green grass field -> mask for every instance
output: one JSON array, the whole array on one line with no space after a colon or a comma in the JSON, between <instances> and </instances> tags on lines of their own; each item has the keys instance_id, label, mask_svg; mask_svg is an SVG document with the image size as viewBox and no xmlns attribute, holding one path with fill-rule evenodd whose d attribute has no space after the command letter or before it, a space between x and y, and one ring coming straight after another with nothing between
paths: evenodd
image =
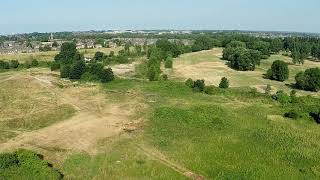
<instances>
[{"instance_id":1,"label":"green grass field","mask_svg":"<svg viewBox=\"0 0 320 180\"><path fill-rule=\"evenodd\" d=\"M255 92L250 88L270 84L278 89L291 90L285 85L293 82L294 74L304 69L319 65L308 60L304 66L289 65L291 73L289 81L282 83L264 79L262 76L275 59L282 59L290 63L290 58L279 55L273 55L267 60L263 60L256 72L237 72L225 66L225 62L220 60L221 48L197 53L186 54L175 60L174 69L169 73L171 81L148 82L150 81L118 79L107 84L92 86L100 90L86 93L101 93L106 96L98 96L89 101L85 91L80 89L87 85L82 84L64 89L72 97L79 96L80 104L89 109L92 108L99 111L103 108L113 109L113 106L101 106L100 102L105 100L109 103L125 103L131 101L145 108L130 115L130 119L143 119L139 128L132 132L124 132L114 137L101 139L97 145L98 150L93 153L80 151L56 152L54 148L50 148L46 158L54 160L54 168L63 174L65 179L186 179L190 179L190 173L209 179L320 179L320 126L309 116L309 112L320 109L320 99L309 96L298 97L293 103L281 104L265 94ZM0 80L0 104L1 110L0 119L0 143L16 136L15 131L32 131L66 119L72 116L75 111L72 107L55 102L59 99L41 83L33 78L25 82L10 83L9 76L17 72L1 73ZM221 76L227 76L231 81L232 88L225 90L214 88L212 95L194 92L181 81L185 78L203 78L213 84L220 81ZM291 110L296 111L302 116L295 120L282 117ZM10 176L11 172L6 171L0 171L0 180L3 172L7 177L22 178L26 176L26 171ZM62 153L60 159L54 159L56 153ZM29 173L35 179L43 177ZM300 92L300 95L311 94L307 92ZM51 110L53 114L46 111L34 111L39 110ZM18 79L28 77L25 74ZM119 106L126 109L131 106ZM20 113L25 115L19 119Z\"/></svg>"},{"instance_id":2,"label":"green grass field","mask_svg":"<svg viewBox=\"0 0 320 180\"><path fill-rule=\"evenodd\" d=\"M291 104L284 106L265 95L254 93L246 88L235 88L228 90L222 90L216 89L213 96L193 92L182 83L168 82L146 82L123 80L118 80L109 84L104 88L108 91L130 91L139 92L144 98L149 107L150 113L142 114L146 119L143 133L128 141L124 141L112 147L110 151L94 156L89 156L85 154L79 154L71 157L61 166L67 178L93 178L147 179L151 176L155 179L184 179L182 175L175 172L169 167L161 165L157 160L148 158L136 150L135 144L145 144L159 151L172 161L209 179L318 179L320 175L320 159L319 150L320 127L309 118L307 110L301 112L302 118L295 120L283 118L283 114L291 109L298 109L302 105L307 109L319 104L319 99L302 99L303 103Z\"/></svg>"},{"instance_id":3,"label":"green grass field","mask_svg":"<svg viewBox=\"0 0 320 180\"><path fill-rule=\"evenodd\" d=\"M304 65L293 65L290 57L285 56L281 55L271 55L270 59L261 60L261 65L256 67L255 71L242 72L233 70L226 65L227 61L221 60L222 54L222 48L216 48L212 50L193 53L185 54L178 58L174 62L174 68L172 72L167 72L175 79L180 80L185 80L189 78L196 79L203 79L208 83L206 84L218 85L222 77L227 77L230 81L230 85L234 87L244 87L248 86L257 88L261 92L263 92L266 86L269 84L273 87L273 92L279 90L283 90L289 93L292 89L288 86L293 83L295 83L294 77L298 72L314 67L320 67L320 63L306 60ZM283 82L279 82L267 79L264 78L264 75L271 66L275 60L282 60L288 63L290 72L288 81ZM299 94L304 95L311 94L315 95L317 93L311 93L303 91L299 91Z\"/></svg>"}]
</instances>

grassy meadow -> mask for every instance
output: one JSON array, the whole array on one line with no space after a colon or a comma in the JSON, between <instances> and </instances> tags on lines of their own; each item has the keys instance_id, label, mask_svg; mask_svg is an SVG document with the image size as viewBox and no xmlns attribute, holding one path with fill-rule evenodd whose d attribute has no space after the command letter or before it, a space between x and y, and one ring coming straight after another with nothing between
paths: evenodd
<instances>
[{"instance_id":1,"label":"grassy meadow","mask_svg":"<svg viewBox=\"0 0 320 180\"><path fill-rule=\"evenodd\" d=\"M172 161L208 179L318 179L320 175L320 160L319 149L320 127L309 118L307 109L319 105L319 99L307 98L302 98L300 103L283 105L262 94L256 93L247 88L234 88L227 90L215 89L214 95L207 95L200 93L195 93L182 83L172 82L146 82L127 80L117 80L105 86L106 92L116 91L123 92L137 92L139 96L143 96L149 108L148 112L142 115L145 119L144 131L127 140L118 142L107 151L98 155L89 156L85 153L72 156L61 165L62 170L69 179L81 177L85 178L111 179L115 178L126 179L147 179L151 176L155 179L181 179L185 178L182 174L178 174L169 167L161 165L158 160L146 157L135 147L141 144L147 144L151 149L155 149ZM303 105L305 109L301 110L302 117L296 120L284 118L283 114L291 109L298 109Z\"/></svg>"},{"instance_id":2,"label":"grassy meadow","mask_svg":"<svg viewBox=\"0 0 320 180\"><path fill-rule=\"evenodd\" d=\"M304 65L293 65L290 57L285 56L277 54L273 55L269 58L261 61L261 65L256 67L256 71L250 71L242 72L234 70L230 68L226 65L227 61L221 60L222 54L222 48L216 48L212 50L198 52L194 53L185 54L174 60L173 70L166 73L170 74L174 79L181 80L185 80L189 78L196 79L203 79L210 85L219 85L220 81L222 77L227 77L230 81L230 85L233 87L246 87L248 86L257 88L259 92L264 92L264 90L269 83L273 88L273 92L276 92L278 90L283 90L287 92L291 91L290 85L295 83L294 77L298 72L314 67L320 67L320 63L306 60ZM267 79L264 78L264 75L271 66L275 60L282 60L288 63L290 72L288 81L283 82L279 82ZM317 94L303 91L299 91L300 95Z\"/></svg>"}]
</instances>

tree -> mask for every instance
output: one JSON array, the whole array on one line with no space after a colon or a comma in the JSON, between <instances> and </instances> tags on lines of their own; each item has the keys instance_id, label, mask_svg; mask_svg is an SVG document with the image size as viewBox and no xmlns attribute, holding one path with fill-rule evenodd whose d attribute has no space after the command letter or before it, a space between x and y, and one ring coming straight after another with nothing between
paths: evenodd
<instances>
[{"instance_id":1,"label":"tree","mask_svg":"<svg viewBox=\"0 0 320 180\"><path fill-rule=\"evenodd\" d=\"M270 44L269 42L261 41L255 41L253 44L252 50L253 49L260 51L263 55L268 56L270 56L270 49L269 51Z\"/></svg>"},{"instance_id":2,"label":"tree","mask_svg":"<svg viewBox=\"0 0 320 180\"><path fill-rule=\"evenodd\" d=\"M10 69L10 64L8 62L0 60L0 69Z\"/></svg>"},{"instance_id":3,"label":"tree","mask_svg":"<svg viewBox=\"0 0 320 180\"><path fill-rule=\"evenodd\" d=\"M157 50L153 50L151 53L150 57L147 64L148 70L147 75L149 80L152 81L157 81L161 72L160 68L161 56L160 52Z\"/></svg>"},{"instance_id":4,"label":"tree","mask_svg":"<svg viewBox=\"0 0 320 180\"><path fill-rule=\"evenodd\" d=\"M52 61L50 67L52 72L53 71L60 69L60 63L59 63L55 61L53 63Z\"/></svg>"},{"instance_id":5,"label":"tree","mask_svg":"<svg viewBox=\"0 0 320 180\"><path fill-rule=\"evenodd\" d=\"M295 78L296 82L296 86L299 88L310 91L314 91L316 92L320 90L320 68L310 68L312 69L308 69L304 72L301 72L297 74Z\"/></svg>"},{"instance_id":6,"label":"tree","mask_svg":"<svg viewBox=\"0 0 320 180\"><path fill-rule=\"evenodd\" d=\"M231 68L242 71L246 71L251 70L251 71L255 70L256 61L258 61L252 57L250 50L243 48L237 48L234 50L234 54L233 54L229 57L230 63Z\"/></svg>"},{"instance_id":7,"label":"tree","mask_svg":"<svg viewBox=\"0 0 320 180\"><path fill-rule=\"evenodd\" d=\"M284 44L282 40L283 39L277 38L273 39L272 39L270 43L270 51L273 53L277 53L283 49L284 48Z\"/></svg>"},{"instance_id":8,"label":"tree","mask_svg":"<svg viewBox=\"0 0 320 180\"><path fill-rule=\"evenodd\" d=\"M39 64L39 62L35 59L34 58L31 62L31 66L33 67L37 67Z\"/></svg>"},{"instance_id":9,"label":"tree","mask_svg":"<svg viewBox=\"0 0 320 180\"><path fill-rule=\"evenodd\" d=\"M95 53L94 58L95 61L102 61L105 56L106 55L102 52L99 52L99 51Z\"/></svg>"},{"instance_id":10,"label":"tree","mask_svg":"<svg viewBox=\"0 0 320 180\"><path fill-rule=\"evenodd\" d=\"M75 61L77 60L81 60L78 51L77 53L76 45L73 43L63 43L61 47L61 49L59 54L55 56L55 60L62 63L63 64L71 64Z\"/></svg>"},{"instance_id":11,"label":"tree","mask_svg":"<svg viewBox=\"0 0 320 180\"><path fill-rule=\"evenodd\" d=\"M229 80L225 77L223 77L220 82L219 87L220 88L226 89L229 88Z\"/></svg>"},{"instance_id":12,"label":"tree","mask_svg":"<svg viewBox=\"0 0 320 180\"><path fill-rule=\"evenodd\" d=\"M14 69L18 68L20 64L17 60L11 60L10 63L10 67Z\"/></svg>"},{"instance_id":13,"label":"tree","mask_svg":"<svg viewBox=\"0 0 320 180\"><path fill-rule=\"evenodd\" d=\"M101 81L102 83L106 83L114 80L114 76L113 72L111 68L107 68L109 69L104 69L100 75Z\"/></svg>"},{"instance_id":14,"label":"tree","mask_svg":"<svg viewBox=\"0 0 320 180\"><path fill-rule=\"evenodd\" d=\"M280 60L275 60L277 61L274 61L271 67L271 79L273 79L279 81L284 81L288 79L289 75L289 71L288 66L285 62Z\"/></svg>"},{"instance_id":15,"label":"tree","mask_svg":"<svg viewBox=\"0 0 320 180\"><path fill-rule=\"evenodd\" d=\"M311 51L311 54L314 58L319 59L320 59L320 43L316 44L314 44Z\"/></svg>"},{"instance_id":16,"label":"tree","mask_svg":"<svg viewBox=\"0 0 320 180\"><path fill-rule=\"evenodd\" d=\"M205 81L203 80L197 80L194 82L193 89L194 91L199 92L203 92L205 88Z\"/></svg>"},{"instance_id":17,"label":"tree","mask_svg":"<svg viewBox=\"0 0 320 180\"><path fill-rule=\"evenodd\" d=\"M195 87L194 86L194 81L190 78L186 80L185 85L191 88Z\"/></svg>"},{"instance_id":18,"label":"tree","mask_svg":"<svg viewBox=\"0 0 320 180\"><path fill-rule=\"evenodd\" d=\"M231 41L229 44L228 43L226 47L229 48L246 48L246 43L245 43L241 41Z\"/></svg>"},{"instance_id":19,"label":"tree","mask_svg":"<svg viewBox=\"0 0 320 180\"><path fill-rule=\"evenodd\" d=\"M115 52L113 51L111 51L109 55L109 57L114 57L115 56Z\"/></svg>"},{"instance_id":20,"label":"tree","mask_svg":"<svg viewBox=\"0 0 320 180\"><path fill-rule=\"evenodd\" d=\"M52 45L52 47L58 47L59 45L55 40Z\"/></svg>"},{"instance_id":21,"label":"tree","mask_svg":"<svg viewBox=\"0 0 320 180\"><path fill-rule=\"evenodd\" d=\"M67 64L68 65L63 65L60 69L60 77L63 78L70 78L71 70L71 65Z\"/></svg>"},{"instance_id":22,"label":"tree","mask_svg":"<svg viewBox=\"0 0 320 180\"><path fill-rule=\"evenodd\" d=\"M166 58L165 63L165 68L172 68L173 66L173 59L171 55L170 55Z\"/></svg>"},{"instance_id":23,"label":"tree","mask_svg":"<svg viewBox=\"0 0 320 180\"><path fill-rule=\"evenodd\" d=\"M75 62L71 68L70 77L70 79L75 79L73 80L80 79L82 75L85 71L86 65L85 67L85 62L83 61L78 61L76 62Z\"/></svg>"}]
</instances>

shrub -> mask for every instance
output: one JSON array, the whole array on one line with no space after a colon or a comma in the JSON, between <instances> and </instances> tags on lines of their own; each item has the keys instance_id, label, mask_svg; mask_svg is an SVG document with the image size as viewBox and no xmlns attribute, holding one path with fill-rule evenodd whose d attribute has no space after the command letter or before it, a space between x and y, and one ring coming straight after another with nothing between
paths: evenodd
<instances>
[{"instance_id":1,"label":"shrub","mask_svg":"<svg viewBox=\"0 0 320 180\"><path fill-rule=\"evenodd\" d=\"M284 61L283 61L278 60L274 61L271 67L271 71L267 72L267 76L272 76L268 78L273 79L279 81L284 81L288 79L289 75L289 71L288 66Z\"/></svg>"},{"instance_id":2,"label":"shrub","mask_svg":"<svg viewBox=\"0 0 320 180\"><path fill-rule=\"evenodd\" d=\"M11 60L10 63L10 67L14 69L18 68L20 64L17 60Z\"/></svg>"},{"instance_id":3,"label":"shrub","mask_svg":"<svg viewBox=\"0 0 320 180\"><path fill-rule=\"evenodd\" d=\"M320 124L320 110L318 111L313 111L308 114L316 121L316 123Z\"/></svg>"},{"instance_id":4,"label":"shrub","mask_svg":"<svg viewBox=\"0 0 320 180\"><path fill-rule=\"evenodd\" d=\"M299 113L298 113L294 110L290 110L290 111L284 114L284 117L292 119L296 119L301 118L301 114L300 116Z\"/></svg>"},{"instance_id":5,"label":"shrub","mask_svg":"<svg viewBox=\"0 0 320 180\"><path fill-rule=\"evenodd\" d=\"M168 75L167 74L163 74L161 77L162 82L163 81L167 81L168 79Z\"/></svg>"},{"instance_id":6,"label":"shrub","mask_svg":"<svg viewBox=\"0 0 320 180\"><path fill-rule=\"evenodd\" d=\"M278 91L274 96L273 94L273 99L274 99L281 103L282 104L286 104L291 102L291 99L289 95L288 95L283 91Z\"/></svg>"},{"instance_id":7,"label":"shrub","mask_svg":"<svg viewBox=\"0 0 320 180\"><path fill-rule=\"evenodd\" d=\"M229 88L229 80L225 77L224 76L221 80L220 85L219 83L219 88L221 88L225 89Z\"/></svg>"},{"instance_id":8,"label":"shrub","mask_svg":"<svg viewBox=\"0 0 320 180\"><path fill-rule=\"evenodd\" d=\"M111 68L107 68L109 69L104 69L100 75L101 81L102 83L106 83L114 80L114 76L113 72Z\"/></svg>"},{"instance_id":9,"label":"shrub","mask_svg":"<svg viewBox=\"0 0 320 180\"><path fill-rule=\"evenodd\" d=\"M203 80L198 80L194 82L193 90L197 92L203 92L205 87L205 81Z\"/></svg>"},{"instance_id":10,"label":"shrub","mask_svg":"<svg viewBox=\"0 0 320 180\"><path fill-rule=\"evenodd\" d=\"M63 65L61 69L60 67L60 77L63 78L69 78L70 76L71 70L71 66L69 65Z\"/></svg>"},{"instance_id":11,"label":"shrub","mask_svg":"<svg viewBox=\"0 0 320 180\"><path fill-rule=\"evenodd\" d=\"M59 63L55 61L50 64L51 71L54 71L60 69L60 63Z\"/></svg>"},{"instance_id":12,"label":"shrub","mask_svg":"<svg viewBox=\"0 0 320 180\"><path fill-rule=\"evenodd\" d=\"M310 91L314 91L316 92L320 90L320 68L310 68L312 69L308 69L304 72L301 72L297 74L295 78L296 82L296 86L299 88Z\"/></svg>"},{"instance_id":13,"label":"shrub","mask_svg":"<svg viewBox=\"0 0 320 180\"><path fill-rule=\"evenodd\" d=\"M83 61L77 61L71 68L70 75L70 79L75 79L73 80L80 79L82 75L85 71L86 65L85 67L85 62Z\"/></svg>"},{"instance_id":14,"label":"shrub","mask_svg":"<svg viewBox=\"0 0 320 180\"><path fill-rule=\"evenodd\" d=\"M173 58L170 56L168 56L165 61L165 68L172 68L173 66Z\"/></svg>"},{"instance_id":15,"label":"shrub","mask_svg":"<svg viewBox=\"0 0 320 180\"><path fill-rule=\"evenodd\" d=\"M98 61L102 61L105 55L103 52L98 52L100 51L96 52L94 56L94 60Z\"/></svg>"},{"instance_id":16,"label":"shrub","mask_svg":"<svg viewBox=\"0 0 320 180\"><path fill-rule=\"evenodd\" d=\"M16 155L14 154L4 153L6 154L0 154L0 169L4 169L9 168L9 167L18 165L18 161L19 162Z\"/></svg>"},{"instance_id":17,"label":"shrub","mask_svg":"<svg viewBox=\"0 0 320 180\"><path fill-rule=\"evenodd\" d=\"M191 88L195 87L194 86L194 81L190 78L186 80L185 85Z\"/></svg>"},{"instance_id":18,"label":"shrub","mask_svg":"<svg viewBox=\"0 0 320 180\"><path fill-rule=\"evenodd\" d=\"M1 60L0 63L0 69L10 69L10 64L8 62L4 61Z\"/></svg>"},{"instance_id":19,"label":"shrub","mask_svg":"<svg viewBox=\"0 0 320 180\"><path fill-rule=\"evenodd\" d=\"M85 82L95 82L100 80L100 77L98 75L90 73L91 72L85 72L85 73L81 75L81 80Z\"/></svg>"},{"instance_id":20,"label":"shrub","mask_svg":"<svg viewBox=\"0 0 320 180\"><path fill-rule=\"evenodd\" d=\"M204 90L205 93L209 95L213 95L215 91L215 87L213 86L206 86Z\"/></svg>"},{"instance_id":21,"label":"shrub","mask_svg":"<svg viewBox=\"0 0 320 180\"><path fill-rule=\"evenodd\" d=\"M31 68L32 66L30 61L26 61L24 64L24 67L27 69Z\"/></svg>"},{"instance_id":22,"label":"shrub","mask_svg":"<svg viewBox=\"0 0 320 180\"><path fill-rule=\"evenodd\" d=\"M38 67L39 66L39 62L35 59L34 58L31 62L31 67Z\"/></svg>"}]
</instances>

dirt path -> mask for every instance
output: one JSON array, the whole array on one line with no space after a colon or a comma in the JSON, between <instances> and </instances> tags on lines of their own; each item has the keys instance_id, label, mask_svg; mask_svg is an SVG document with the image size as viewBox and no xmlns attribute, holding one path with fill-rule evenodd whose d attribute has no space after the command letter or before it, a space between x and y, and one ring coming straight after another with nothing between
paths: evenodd
<instances>
[{"instance_id":1,"label":"dirt path","mask_svg":"<svg viewBox=\"0 0 320 180\"><path fill-rule=\"evenodd\" d=\"M137 149L150 158L157 161L166 166L183 175L188 178L196 180L202 180L206 179L204 176L197 174L174 162L171 161L160 152L153 148L145 146L147 145L143 145L139 144L141 145L136 145Z\"/></svg>"}]
</instances>

